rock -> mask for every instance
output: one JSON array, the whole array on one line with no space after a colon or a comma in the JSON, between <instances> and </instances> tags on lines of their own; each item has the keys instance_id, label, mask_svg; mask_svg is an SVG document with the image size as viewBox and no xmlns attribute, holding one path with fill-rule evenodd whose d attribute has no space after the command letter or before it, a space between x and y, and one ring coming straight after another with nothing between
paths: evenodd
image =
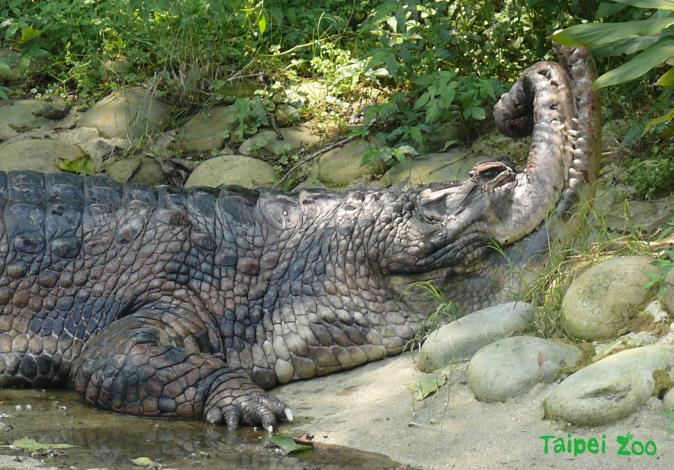
<instances>
[{"instance_id":1,"label":"rock","mask_svg":"<svg viewBox=\"0 0 674 470\"><path fill-rule=\"evenodd\" d=\"M98 129L104 137L111 138L117 137L125 138L134 143L138 142L143 137L156 131L163 129L168 113L165 105L149 90L139 87L135 87L117 91L102 99L80 117L79 126L84 127L92 127Z\"/></svg>"},{"instance_id":2,"label":"rock","mask_svg":"<svg viewBox=\"0 0 674 470\"><path fill-rule=\"evenodd\" d=\"M653 319L652 321L655 323L661 323L669 321L669 317L667 313L664 309L660 301L654 300L647 305L644 310L644 313L650 315Z\"/></svg>"},{"instance_id":3,"label":"rock","mask_svg":"<svg viewBox=\"0 0 674 470\"><path fill-rule=\"evenodd\" d=\"M108 139L101 137L99 131L94 128L80 127L64 131L59 134L59 138L67 142L77 145L87 154L88 154L97 167L105 160L119 150L131 148L128 140L119 138Z\"/></svg>"},{"instance_id":4,"label":"rock","mask_svg":"<svg viewBox=\"0 0 674 470\"><path fill-rule=\"evenodd\" d=\"M515 140L505 136L498 131L494 130L476 139L472 146L473 152L484 159L495 160L503 158L518 164L522 164L526 162L529 151L531 147L531 142L530 138L519 139Z\"/></svg>"},{"instance_id":5,"label":"rock","mask_svg":"<svg viewBox=\"0 0 674 470\"><path fill-rule=\"evenodd\" d=\"M272 185L275 180L276 175L270 164L254 158L237 155L223 155L205 161L198 166L185 183L185 187L203 186L216 188L221 186L236 185L251 189Z\"/></svg>"},{"instance_id":6,"label":"rock","mask_svg":"<svg viewBox=\"0 0 674 470\"><path fill-rule=\"evenodd\" d=\"M671 370L674 366L674 345L652 345L620 352L605 358L571 375L558 385L543 402L546 419L556 419L576 425L591 426L603 424L628 416L648 401L651 396L658 393L656 384L658 375Z\"/></svg>"},{"instance_id":7,"label":"rock","mask_svg":"<svg viewBox=\"0 0 674 470\"><path fill-rule=\"evenodd\" d=\"M0 102L0 140L6 140L21 133L35 129L53 127L55 120L63 117L67 111L66 107L62 103L54 102L48 102L33 100L16 100L12 101Z\"/></svg>"},{"instance_id":8,"label":"rock","mask_svg":"<svg viewBox=\"0 0 674 470\"><path fill-rule=\"evenodd\" d=\"M202 111L194 115L182 126L178 130L173 147L174 149L183 154L191 154L208 153L213 150L221 149L228 138L230 131L234 128L234 124L230 123L227 119L233 111L231 106L219 106Z\"/></svg>"},{"instance_id":9,"label":"rock","mask_svg":"<svg viewBox=\"0 0 674 470\"><path fill-rule=\"evenodd\" d=\"M320 142L320 139L314 135L308 127L298 127L296 128L283 128L279 130L283 139L279 139L277 133L272 130L264 130L245 140L239 147L239 154L261 157L278 157L291 154L316 145Z\"/></svg>"},{"instance_id":10,"label":"rock","mask_svg":"<svg viewBox=\"0 0 674 470\"><path fill-rule=\"evenodd\" d=\"M674 411L674 388L672 388L664 395L663 400L663 406L665 410L667 410Z\"/></svg>"},{"instance_id":11,"label":"rock","mask_svg":"<svg viewBox=\"0 0 674 470\"><path fill-rule=\"evenodd\" d=\"M527 390L537 383L542 382L551 382L561 368L575 365L582 356L581 350L575 346L529 336L516 336L502 339L488 345L478 351L470 360L467 370L468 385L475 396L478 400L488 402L505 401Z\"/></svg>"},{"instance_id":12,"label":"rock","mask_svg":"<svg viewBox=\"0 0 674 470\"><path fill-rule=\"evenodd\" d=\"M433 153L410 158L388 170L380 180L385 186L408 182L413 185L420 185L465 180L468 176L469 172L482 158L470 153L470 149L462 148L443 153Z\"/></svg>"},{"instance_id":13,"label":"rock","mask_svg":"<svg viewBox=\"0 0 674 470\"><path fill-rule=\"evenodd\" d=\"M55 163L59 159L74 160L85 155L78 146L57 139L47 138L24 138L18 136L0 144L0 171L27 170L33 170L48 173L60 172Z\"/></svg>"},{"instance_id":14,"label":"rock","mask_svg":"<svg viewBox=\"0 0 674 470\"><path fill-rule=\"evenodd\" d=\"M23 78L28 74L38 74L50 65L47 57L31 57L30 61L27 67L22 67L21 63L22 55L5 48L0 48L0 63L6 64L11 69L9 74L0 70L0 84L15 84L20 83Z\"/></svg>"},{"instance_id":15,"label":"rock","mask_svg":"<svg viewBox=\"0 0 674 470\"><path fill-rule=\"evenodd\" d=\"M594 345L595 350L595 354L591 361L595 362L598 361L608 356L624 350L655 344L660 339L656 335L645 332L631 332L615 340L608 343Z\"/></svg>"},{"instance_id":16,"label":"rock","mask_svg":"<svg viewBox=\"0 0 674 470\"><path fill-rule=\"evenodd\" d=\"M653 270L650 258L635 256L615 258L594 266L584 272L574 280L564 295L561 310L561 327L571 336L591 341L612 338L627 331L627 325L630 319L634 318L653 297L653 291L642 288L649 280L644 271Z\"/></svg>"},{"instance_id":17,"label":"rock","mask_svg":"<svg viewBox=\"0 0 674 470\"><path fill-rule=\"evenodd\" d=\"M318 166L318 179L328 186L344 186L349 184L364 177L370 176L384 171L385 166L382 162L378 162L362 165L362 159L366 152L372 148L371 144L363 140L357 140L348 143L342 147L336 148L327 152L319 159Z\"/></svg>"},{"instance_id":18,"label":"rock","mask_svg":"<svg viewBox=\"0 0 674 470\"><path fill-rule=\"evenodd\" d=\"M300 120L301 117L299 111L295 107L288 104L280 104L275 108L274 114L276 121L279 126L288 126Z\"/></svg>"},{"instance_id":19,"label":"rock","mask_svg":"<svg viewBox=\"0 0 674 470\"><path fill-rule=\"evenodd\" d=\"M606 225L608 229L619 232L629 232L635 230L646 232L652 232L657 229L664 227L671 220L674 215L674 205L670 196L649 202L637 200L617 200L606 213L605 218Z\"/></svg>"},{"instance_id":20,"label":"rock","mask_svg":"<svg viewBox=\"0 0 674 470\"><path fill-rule=\"evenodd\" d=\"M674 269L670 271L665 279L667 285L662 298L661 303L664 308L670 315L674 316Z\"/></svg>"},{"instance_id":21,"label":"rock","mask_svg":"<svg viewBox=\"0 0 674 470\"><path fill-rule=\"evenodd\" d=\"M167 181L161 166L155 159L148 157L128 157L113 163L106 170L106 174L113 179L121 183L134 183L149 186L165 185Z\"/></svg>"},{"instance_id":22,"label":"rock","mask_svg":"<svg viewBox=\"0 0 674 470\"><path fill-rule=\"evenodd\" d=\"M466 126L460 123L460 118L459 116L455 122L447 122L442 124L431 133L425 137L423 144L424 150L428 152L434 151L443 152L452 145L454 145L465 140L468 131Z\"/></svg>"},{"instance_id":23,"label":"rock","mask_svg":"<svg viewBox=\"0 0 674 470\"><path fill-rule=\"evenodd\" d=\"M527 329L534 317L535 306L524 302L508 302L474 312L443 326L429 335L415 358L415 363L420 370L428 372L444 367L454 362L470 359L474 353L486 345L517 332Z\"/></svg>"}]
</instances>

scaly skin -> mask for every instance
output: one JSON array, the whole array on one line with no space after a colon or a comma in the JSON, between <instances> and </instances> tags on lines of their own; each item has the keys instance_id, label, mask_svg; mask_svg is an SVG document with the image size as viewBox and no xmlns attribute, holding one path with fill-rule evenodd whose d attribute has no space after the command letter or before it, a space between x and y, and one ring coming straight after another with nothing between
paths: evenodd
<instances>
[{"instance_id":1,"label":"scaly skin","mask_svg":"<svg viewBox=\"0 0 674 470\"><path fill-rule=\"evenodd\" d=\"M264 191L259 193L122 186L106 178L24 172L0 173L0 267L0 387L25 385L41 387L71 383L87 402L108 410L135 415L203 419L235 428L240 424L259 425L271 430L282 419L293 419L289 407L263 390L294 380L330 373L399 353L423 319L427 307L404 290L412 279L442 279L453 301L469 311L500 300L508 283L502 259L488 246L496 240L523 265L541 250L542 221L555 206L562 217L584 184L594 180L598 128L596 101L591 91L592 63L585 51L560 50L563 65L543 62L530 68L494 109L498 127L510 134L534 133L528 168L520 174L499 161L478 165L465 183L422 189L354 191L341 195L312 190L293 195Z\"/></svg>"}]
</instances>

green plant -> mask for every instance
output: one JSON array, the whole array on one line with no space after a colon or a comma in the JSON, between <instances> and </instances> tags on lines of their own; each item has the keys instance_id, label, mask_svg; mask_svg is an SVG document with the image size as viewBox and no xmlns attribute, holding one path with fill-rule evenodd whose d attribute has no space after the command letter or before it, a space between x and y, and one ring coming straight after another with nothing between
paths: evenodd
<instances>
[{"instance_id":1,"label":"green plant","mask_svg":"<svg viewBox=\"0 0 674 470\"><path fill-rule=\"evenodd\" d=\"M234 125L232 132L226 132L225 138L230 138L236 142L241 142L247 137L258 132L259 128L263 126L269 126L266 103L258 97L252 99L244 98L236 99L231 108L231 113L227 118L228 122Z\"/></svg>"},{"instance_id":2,"label":"green plant","mask_svg":"<svg viewBox=\"0 0 674 470\"><path fill-rule=\"evenodd\" d=\"M631 161L627 166L623 180L626 183L633 186L639 195L647 199L651 199L660 195L667 195L674 187L674 153L674 143L670 143L664 147L670 152L659 152L659 147L656 145L651 146L654 153L654 159L642 160L636 159Z\"/></svg>"},{"instance_id":3,"label":"green plant","mask_svg":"<svg viewBox=\"0 0 674 470\"><path fill-rule=\"evenodd\" d=\"M664 295L665 291L670 285L666 280L668 275L674 268L674 250L667 250L665 253L666 258L657 259L650 263L657 271L646 271L645 273L649 279L648 283L644 285L644 289L657 288L658 296L662 298Z\"/></svg>"},{"instance_id":4,"label":"green plant","mask_svg":"<svg viewBox=\"0 0 674 470\"><path fill-rule=\"evenodd\" d=\"M582 46L592 48L597 56L607 56L634 55L630 60L600 76L592 87L596 89L622 84L641 77L654 68L666 64L674 66L674 2L666 0L611 0L601 4L597 12L598 18L617 13L628 7L633 7L641 9L656 10L642 19L612 23L593 23L576 25L553 35L551 39L568 46ZM650 121L644 128L644 133L664 125L660 135L667 137L674 134L674 107L669 112ZM655 86L674 87L674 67L671 67L655 81Z\"/></svg>"},{"instance_id":5,"label":"green plant","mask_svg":"<svg viewBox=\"0 0 674 470\"><path fill-rule=\"evenodd\" d=\"M408 341L403 350L415 351L419 349L427 337L431 333L444 324L461 316L461 311L455 304L445 298L442 294L434 285L431 281L423 281L411 284L409 288L423 291L429 294L433 300L437 305L435 309L424 319L415 333L414 337Z\"/></svg>"}]
</instances>

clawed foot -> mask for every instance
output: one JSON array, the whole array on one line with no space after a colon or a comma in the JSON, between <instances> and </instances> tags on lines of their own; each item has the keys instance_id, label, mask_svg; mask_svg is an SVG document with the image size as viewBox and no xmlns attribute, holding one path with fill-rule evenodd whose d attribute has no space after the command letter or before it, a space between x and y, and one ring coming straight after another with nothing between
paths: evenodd
<instances>
[{"instance_id":1,"label":"clawed foot","mask_svg":"<svg viewBox=\"0 0 674 470\"><path fill-rule=\"evenodd\" d=\"M289 407L280 400L252 383L246 376L231 377L214 388L209 395L205 405L204 416L207 421L214 424L225 423L230 430L235 430L241 423L253 426L260 426L271 433L277 427L277 422L282 420L293 421L293 414Z\"/></svg>"}]
</instances>

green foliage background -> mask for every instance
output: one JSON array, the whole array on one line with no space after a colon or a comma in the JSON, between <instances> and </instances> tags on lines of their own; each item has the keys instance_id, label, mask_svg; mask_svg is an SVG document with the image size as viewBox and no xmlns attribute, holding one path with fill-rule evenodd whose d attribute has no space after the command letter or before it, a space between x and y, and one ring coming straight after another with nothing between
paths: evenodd
<instances>
[{"instance_id":1,"label":"green foliage background","mask_svg":"<svg viewBox=\"0 0 674 470\"><path fill-rule=\"evenodd\" d=\"M613 0L602 3L598 0L371 0L0 0L0 46L20 54L19 63L5 63L0 55L0 76L17 70L25 75L23 91L0 85L0 98L30 92L37 96L60 95L73 102L92 101L120 86L140 83L150 85L174 107L177 120L212 102L235 102L246 114L245 124L231 138L244 137L266 123L265 113L274 110L286 85L315 81L326 87L332 99L303 109L302 116L332 123L332 132L349 132L370 136L390 150L372 152L366 159L384 159L390 164L420 152L441 150L461 141L468 141L489 129L491 105L523 69L542 59L552 58L550 36L557 30L584 22L644 19L655 13L634 7L610 9ZM608 118L628 116L634 127L644 126L671 96L643 85L653 78L647 75L642 81L604 93ZM672 184L654 179L637 158L624 163L643 185L642 195L653 196L671 191ZM673 148L669 143L648 136L632 144L639 154L655 152L656 168L674 168L671 158L662 157ZM605 72L625 61L621 56L600 58L599 67ZM439 142L435 138L450 124L459 130ZM232 85L245 82L253 87L239 89Z\"/></svg>"}]
</instances>

